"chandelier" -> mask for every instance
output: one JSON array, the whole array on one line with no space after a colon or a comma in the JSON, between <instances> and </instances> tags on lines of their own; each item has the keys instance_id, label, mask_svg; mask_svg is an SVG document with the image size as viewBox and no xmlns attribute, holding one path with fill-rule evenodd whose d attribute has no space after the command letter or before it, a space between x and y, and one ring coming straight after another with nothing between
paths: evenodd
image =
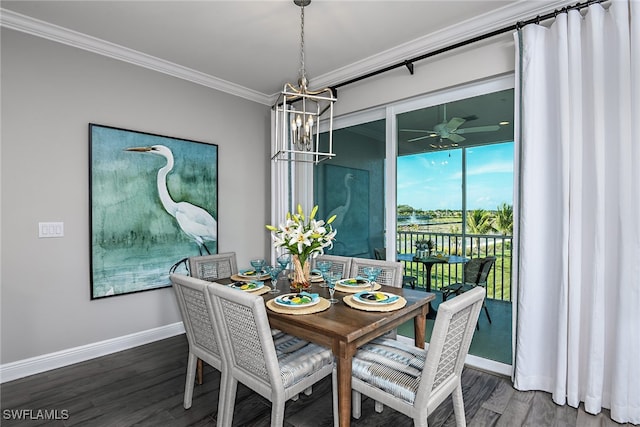
<instances>
[{"instance_id":1,"label":"chandelier","mask_svg":"<svg viewBox=\"0 0 640 427\"><path fill-rule=\"evenodd\" d=\"M285 84L273 107L275 111L275 153L272 157L272 160L296 161L317 164L321 161L335 157L332 147L333 106L336 100L330 87L316 91L309 90L305 67L304 40L304 8L310 4L312 0L292 0L295 4L301 8L300 66L297 86L290 83ZM320 151L320 121L326 121L328 125L328 141L327 150L323 152Z\"/></svg>"}]
</instances>

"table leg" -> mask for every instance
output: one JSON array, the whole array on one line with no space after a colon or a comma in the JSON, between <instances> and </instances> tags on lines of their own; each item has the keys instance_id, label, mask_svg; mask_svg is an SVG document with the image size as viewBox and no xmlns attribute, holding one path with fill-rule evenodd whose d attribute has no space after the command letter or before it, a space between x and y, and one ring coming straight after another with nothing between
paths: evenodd
<instances>
[{"instance_id":1,"label":"table leg","mask_svg":"<svg viewBox=\"0 0 640 427\"><path fill-rule=\"evenodd\" d=\"M416 347L421 348L425 348L426 319L426 315L429 313L427 312L414 317L414 343Z\"/></svg>"},{"instance_id":2,"label":"table leg","mask_svg":"<svg viewBox=\"0 0 640 427\"><path fill-rule=\"evenodd\" d=\"M339 424L340 427L346 427L350 426L351 411L352 361L352 357L348 356L346 357L336 357L338 382L338 402Z\"/></svg>"},{"instance_id":3,"label":"table leg","mask_svg":"<svg viewBox=\"0 0 640 427\"><path fill-rule=\"evenodd\" d=\"M424 263L426 272L426 276L425 281L426 292L431 292L431 271L434 264L435 263L429 262ZM429 305L429 310L426 315L426 317L431 319L435 319L437 312L433 307L429 301L428 307Z\"/></svg>"}]
</instances>

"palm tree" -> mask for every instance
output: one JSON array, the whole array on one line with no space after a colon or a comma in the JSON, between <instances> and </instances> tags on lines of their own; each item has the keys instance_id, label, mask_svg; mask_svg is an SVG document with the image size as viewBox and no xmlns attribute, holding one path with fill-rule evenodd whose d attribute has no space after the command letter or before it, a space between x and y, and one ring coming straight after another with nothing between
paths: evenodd
<instances>
[{"instance_id":1,"label":"palm tree","mask_svg":"<svg viewBox=\"0 0 640 427\"><path fill-rule=\"evenodd\" d=\"M506 203L502 203L498 208L493 222L493 227L495 230L503 235L511 235L513 232L513 206Z\"/></svg>"},{"instance_id":2,"label":"palm tree","mask_svg":"<svg viewBox=\"0 0 640 427\"><path fill-rule=\"evenodd\" d=\"M471 234L486 234L493 230L492 224L493 220L492 216L490 212L482 209L475 210L469 211L467 213L467 225L466 223L467 232ZM476 240L478 249L480 249L480 239L479 236Z\"/></svg>"}]
</instances>

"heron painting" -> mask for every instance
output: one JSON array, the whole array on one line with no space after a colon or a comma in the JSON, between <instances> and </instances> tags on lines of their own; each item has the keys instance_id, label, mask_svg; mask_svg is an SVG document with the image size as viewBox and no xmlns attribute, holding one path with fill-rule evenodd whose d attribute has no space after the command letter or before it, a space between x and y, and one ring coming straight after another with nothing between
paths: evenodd
<instances>
[{"instance_id":1,"label":"heron painting","mask_svg":"<svg viewBox=\"0 0 640 427\"><path fill-rule=\"evenodd\" d=\"M217 145L94 124L90 124L91 274L91 299L170 286L169 271L179 261L189 256L217 253Z\"/></svg>"}]
</instances>

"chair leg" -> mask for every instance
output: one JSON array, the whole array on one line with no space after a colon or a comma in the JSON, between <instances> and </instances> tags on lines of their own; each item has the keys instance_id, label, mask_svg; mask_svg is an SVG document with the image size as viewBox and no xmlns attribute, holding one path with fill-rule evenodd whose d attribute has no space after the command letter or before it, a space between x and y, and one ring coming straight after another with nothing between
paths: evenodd
<instances>
[{"instance_id":1,"label":"chair leg","mask_svg":"<svg viewBox=\"0 0 640 427\"><path fill-rule=\"evenodd\" d=\"M304 390L304 394L307 396L311 395L312 393L312 386L308 387L308 388Z\"/></svg>"},{"instance_id":2,"label":"chair leg","mask_svg":"<svg viewBox=\"0 0 640 427\"><path fill-rule=\"evenodd\" d=\"M185 409L189 409L192 404L192 399L195 379L196 363L197 357L193 354L189 352L187 369L185 386L184 399L183 405Z\"/></svg>"},{"instance_id":3,"label":"chair leg","mask_svg":"<svg viewBox=\"0 0 640 427\"><path fill-rule=\"evenodd\" d=\"M218 397L222 398L224 403L224 409L222 414L218 413L217 420L217 427L227 427L232 425L238 381L229 374L227 373L225 379L225 374L223 370L222 378L226 381L227 385L223 388L221 383L220 392L225 394Z\"/></svg>"},{"instance_id":4,"label":"chair leg","mask_svg":"<svg viewBox=\"0 0 640 427\"><path fill-rule=\"evenodd\" d=\"M452 394L453 405L456 424L457 427L466 427L464 404L461 384L459 380L457 385Z\"/></svg>"},{"instance_id":5,"label":"chair leg","mask_svg":"<svg viewBox=\"0 0 640 427\"><path fill-rule=\"evenodd\" d=\"M352 391L352 415L355 419L359 419L361 416L361 393L357 391L353 390Z\"/></svg>"},{"instance_id":6,"label":"chair leg","mask_svg":"<svg viewBox=\"0 0 640 427\"><path fill-rule=\"evenodd\" d=\"M492 323L491 317L490 317L488 309L485 302L483 300L483 307L487 317L490 324Z\"/></svg>"},{"instance_id":7,"label":"chair leg","mask_svg":"<svg viewBox=\"0 0 640 427\"><path fill-rule=\"evenodd\" d=\"M197 361L196 375L197 379L197 383L198 385L202 385L203 383L203 362L202 360L198 358Z\"/></svg>"},{"instance_id":8,"label":"chair leg","mask_svg":"<svg viewBox=\"0 0 640 427\"><path fill-rule=\"evenodd\" d=\"M334 427L339 427L339 420L338 403L337 370L335 364L334 365L332 375L332 397L333 413Z\"/></svg>"}]
</instances>

